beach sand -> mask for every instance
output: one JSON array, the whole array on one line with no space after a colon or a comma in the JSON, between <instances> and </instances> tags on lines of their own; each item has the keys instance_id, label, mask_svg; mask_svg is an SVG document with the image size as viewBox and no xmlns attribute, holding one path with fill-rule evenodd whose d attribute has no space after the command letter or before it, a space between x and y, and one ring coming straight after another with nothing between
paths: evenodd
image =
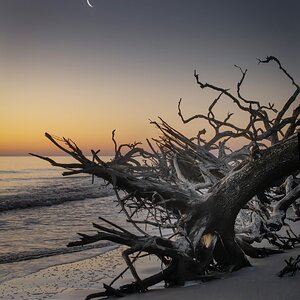
<instances>
[{"instance_id":1,"label":"beach sand","mask_svg":"<svg viewBox=\"0 0 300 300\"><path fill-rule=\"evenodd\" d=\"M102 286L101 282L106 282L111 280L116 273L116 269L120 268L123 264L123 260L120 254L121 248L116 249L95 257L72 263L64 264L51 267L20 278L13 279L5 282L0 285L0 299L10 300L27 299L37 300L44 299L55 299L55 296L65 291L73 288L80 289L98 288Z\"/></svg>"},{"instance_id":2,"label":"beach sand","mask_svg":"<svg viewBox=\"0 0 300 300\"><path fill-rule=\"evenodd\" d=\"M292 256L297 256L300 252L300 247L283 253L260 259L250 259L253 266L227 275L223 278L206 283L199 283L180 288L162 289L162 286L157 286L152 290L147 293L131 295L126 297L131 300L140 299L176 299L180 300L185 299L261 299L287 299L292 300L300 299L300 271L293 277L278 278L275 274L285 266L284 260ZM124 264L120 255L122 248L118 248L100 256L72 263L51 267L21 278L14 279L3 283L0 287L0 299L11 300L27 299L78 300L84 299L86 295L100 291L103 283L109 284L114 276L124 269ZM154 259L145 258L138 269L142 278L153 274L159 267L158 262ZM132 278L128 271L124 277L117 282L116 286L131 282Z\"/></svg>"}]
</instances>

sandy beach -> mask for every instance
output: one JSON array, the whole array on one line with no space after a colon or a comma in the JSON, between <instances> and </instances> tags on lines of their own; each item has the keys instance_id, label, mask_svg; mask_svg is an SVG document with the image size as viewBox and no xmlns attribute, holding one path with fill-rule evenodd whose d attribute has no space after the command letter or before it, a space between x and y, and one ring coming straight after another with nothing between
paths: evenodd
<instances>
[{"instance_id":1,"label":"sandy beach","mask_svg":"<svg viewBox=\"0 0 300 300\"><path fill-rule=\"evenodd\" d=\"M123 264L122 258L120 254L121 249L119 248L95 257L77 262L59 265L44 269L38 272L19 278L14 279L3 283L0 286L0 299L10 300L11 299L30 299L34 300L43 299L56 299L58 295L73 288L85 290L94 289L101 287L101 282L111 281L116 273L116 269L121 267Z\"/></svg>"},{"instance_id":2,"label":"sandy beach","mask_svg":"<svg viewBox=\"0 0 300 300\"><path fill-rule=\"evenodd\" d=\"M143 294L130 295L126 297L133 300L136 299L195 299L199 298L208 299L284 299L295 300L300 298L300 273L293 277L280 278L275 275L285 265L284 260L292 256L299 255L299 247L284 253L275 255L262 259L251 259L252 267L243 269L237 272L224 276L224 278L206 283L193 283L189 284L185 287L179 288L163 289L159 286L153 288L150 292ZM102 283L110 283L114 276L123 270L124 264L120 255L122 248L119 248L99 256L73 263L59 265L45 269L27 276L11 280L3 283L0 288L0 299L11 300L43 299L62 300L80 300L89 294L101 290ZM158 267L154 258L152 259L146 258L138 268L142 278L154 273L154 268ZM131 275L127 272L123 278L118 281L116 285L131 281Z\"/></svg>"}]
</instances>

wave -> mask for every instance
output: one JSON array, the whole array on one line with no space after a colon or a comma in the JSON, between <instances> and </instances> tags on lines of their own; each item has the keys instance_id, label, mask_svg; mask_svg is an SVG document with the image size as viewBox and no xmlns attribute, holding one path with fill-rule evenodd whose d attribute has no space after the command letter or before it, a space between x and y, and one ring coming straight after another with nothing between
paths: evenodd
<instances>
[{"instance_id":1,"label":"wave","mask_svg":"<svg viewBox=\"0 0 300 300\"><path fill-rule=\"evenodd\" d=\"M79 178L80 179L91 178L91 176L87 175L79 175L70 177L66 177L48 176L43 176L39 175L41 176L22 177L14 177L4 178L0 178L0 181L8 182L19 181L29 182L34 180L37 181L56 180L66 181L70 181L75 180ZM23 173L25 172L16 171L18 172L12 172L8 171L7 173L12 174ZM1 170L0 173L1 175Z\"/></svg>"},{"instance_id":2,"label":"wave","mask_svg":"<svg viewBox=\"0 0 300 300\"><path fill-rule=\"evenodd\" d=\"M113 190L108 187L102 187L100 190L99 187L93 186L73 186L69 187L61 186L53 186L49 187L40 187L32 189L28 191L20 191L17 193L10 194L8 193L0 195L0 212L2 212L17 209L25 209L37 207L49 206L61 204L65 202L72 201L76 201L110 196L114 194Z\"/></svg>"},{"instance_id":3,"label":"wave","mask_svg":"<svg viewBox=\"0 0 300 300\"><path fill-rule=\"evenodd\" d=\"M24 173L24 171L21 171L17 170L19 171L11 170L0 170L0 174L13 174Z\"/></svg>"},{"instance_id":4,"label":"wave","mask_svg":"<svg viewBox=\"0 0 300 300\"><path fill-rule=\"evenodd\" d=\"M109 242L104 242L100 243L91 245L79 246L68 248L67 247L54 249L42 249L30 251L26 251L18 253L12 253L1 255L0 256L0 264L5 264L24 261L29 260L38 259L52 256L72 253L89 250L91 249L109 247L114 245L113 243Z\"/></svg>"}]
</instances>

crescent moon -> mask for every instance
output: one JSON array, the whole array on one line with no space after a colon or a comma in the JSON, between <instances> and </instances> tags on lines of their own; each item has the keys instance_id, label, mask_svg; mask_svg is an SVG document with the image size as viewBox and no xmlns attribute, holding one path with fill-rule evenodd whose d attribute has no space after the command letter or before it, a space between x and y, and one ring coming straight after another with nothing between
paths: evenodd
<instances>
[{"instance_id":1,"label":"crescent moon","mask_svg":"<svg viewBox=\"0 0 300 300\"><path fill-rule=\"evenodd\" d=\"M90 0L87 0L87 4L92 8L94 7L90 4Z\"/></svg>"}]
</instances>

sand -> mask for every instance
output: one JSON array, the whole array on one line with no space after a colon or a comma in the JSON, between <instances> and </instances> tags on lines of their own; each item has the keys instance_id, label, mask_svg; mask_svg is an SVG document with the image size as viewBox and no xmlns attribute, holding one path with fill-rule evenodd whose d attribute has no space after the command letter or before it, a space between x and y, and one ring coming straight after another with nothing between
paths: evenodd
<instances>
[{"instance_id":1,"label":"sand","mask_svg":"<svg viewBox=\"0 0 300 300\"><path fill-rule=\"evenodd\" d=\"M0 286L0 299L10 300L27 299L37 300L44 299L55 299L55 296L62 293L66 290L74 288L79 289L99 288L101 285L100 283L114 277L117 268L120 268L123 263L120 253L121 249L119 248L98 256L77 262L59 265L45 269L35 273L19 278L4 282Z\"/></svg>"},{"instance_id":2,"label":"sand","mask_svg":"<svg viewBox=\"0 0 300 300\"><path fill-rule=\"evenodd\" d=\"M285 265L283 260L300 253L300 247L283 253L275 255L262 259L251 259L253 267L243 269L228 275L221 279L206 283L193 283L188 286L180 288L162 289L162 286L157 286L148 293L132 295L126 297L131 300L140 299L144 300L151 299L214 299L276 299L280 300L285 299L293 300L300 299L300 271L293 277L278 278L275 274ZM98 292L101 288L103 282L109 284L113 277L123 269L124 263L120 257L121 247L100 256L72 263L51 267L21 278L14 279L1 284L0 289L0 299L11 300L27 299L78 300L83 300L87 294ZM153 273L158 267L155 259L145 259L139 269L142 278ZM124 278L117 283L121 284L131 282L131 275L127 273Z\"/></svg>"},{"instance_id":3,"label":"sand","mask_svg":"<svg viewBox=\"0 0 300 300\"><path fill-rule=\"evenodd\" d=\"M164 289L162 283L152 289L148 293L128 295L127 299L133 300L138 299L143 300L152 299L156 300L165 299L183 300L194 299L251 300L263 300L268 299L277 300L300 300L300 271L293 277L280 278L276 275L285 265L284 259L288 259L291 255L295 257L300 254L300 244L297 248L261 259L250 259L252 266L224 276L224 278L205 283L189 283L188 287ZM0 299L9 300L42 300L46 299L57 300L83 300L89 294L101 291L103 283L110 284L114 277L124 270L125 266L121 253L126 247L120 247L113 250L92 258L72 263L62 264L39 271L29 275L7 281L0 285ZM136 267L141 278L152 275L160 270L159 262L154 258L146 257ZM124 276L120 278L114 286L116 287L133 281L130 272L126 272ZM291 224L295 233L300 232L300 222ZM282 227L281 233L285 231L287 227ZM261 246L267 246L265 240Z\"/></svg>"}]
</instances>

